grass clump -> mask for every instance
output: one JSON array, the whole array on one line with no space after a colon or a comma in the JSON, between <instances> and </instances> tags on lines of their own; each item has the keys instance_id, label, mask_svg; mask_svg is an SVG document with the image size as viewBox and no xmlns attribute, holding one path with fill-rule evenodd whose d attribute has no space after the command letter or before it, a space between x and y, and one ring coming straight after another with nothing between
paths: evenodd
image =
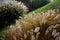
<instances>
[{"instance_id":1,"label":"grass clump","mask_svg":"<svg viewBox=\"0 0 60 40\"><path fill-rule=\"evenodd\" d=\"M17 20L22 16L23 16L24 13L25 15L28 11L27 7L21 2L14 1L10 1L12 2L2 3L0 5L0 36L3 35L4 32L3 32L7 27L8 26L15 23L15 20Z\"/></svg>"},{"instance_id":2,"label":"grass clump","mask_svg":"<svg viewBox=\"0 0 60 40\"><path fill-rule=\"evenodd\" d=\"M51 10L50 10L46 12L42 13L38 13L35 15L31 15L26 17L25 20L21 19L20 22L18 21L17 20L15 25L11 25L9 29L6 30L6 36L5 34L4 38L1 39L12 40L55 40L59 38L60 36L59 36L55 34L60 34L57 32L60 32L60 23L59 25L60 21L60 18L59 20L60 16L60 9L53 9ZM55 32L55 30L56 30L56 31ZM55 35L57 36L54 36Z\"/></svg>"},{"instance_id":3,"label":"grass clump","mask_svg":"<svg viewBox=\"0 0 60 40\"><path fill-rule=\"evenodd\" d=\"M16 19L19 19L20 16L24 16L22 15L28 12L26 11L28 11L26 6L22 3L21 2L13 1L14 2L10 2L6 4L7 3L4 3L0 4L0 29L7 25L9 25L15 22Z\"/></svg>"},{"instance_id":4,"label":"grass clump","mask_svg":"<svg viewBox=\"0 0 60 40\"><path fill-rule=\"evenodd\" d=\"M59 3L60 1L59 0L54 0L54 2L52 2L47 5L45 7L43 7L40 9L36 11L34 11L34 13L33 14L26 15L25 17L24 17L20 20L19 21L16 21L16 24L14 25L9 26L10 28L6 30L5 30L5 35L1 39L4 39L5 40L6 39L6 40L60 40L59 38L60 38L60 19L59 18L60 18L60 4ZM39 13L39 12L42 12L42 13ZM51 9L51 10L50 9ZM48 10L48 11L47 10ZM46 11L47 11L47 12ZM38 13L37 13L38 12ZM43 12L44 12L44 13Z\"/></svg>"}]
</instances>

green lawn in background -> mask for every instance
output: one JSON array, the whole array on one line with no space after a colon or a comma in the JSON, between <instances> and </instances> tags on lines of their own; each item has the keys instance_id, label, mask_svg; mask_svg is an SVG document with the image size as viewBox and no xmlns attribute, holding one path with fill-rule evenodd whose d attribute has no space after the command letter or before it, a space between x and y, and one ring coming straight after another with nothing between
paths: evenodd
<instances>
[{"instance_id":1,"label":"green lawn in background","mask_svg":"<svg viewBox=\"0 0 60 40\"><path fill-rule=\"evenodd\" d=\"M29 13L33 13L33 12L37 13L44 12L51 9L58 8L60 9L60 0L54 0L54 1L48 4L43 7L37 9Z\"/></svg>"}]
</instances>

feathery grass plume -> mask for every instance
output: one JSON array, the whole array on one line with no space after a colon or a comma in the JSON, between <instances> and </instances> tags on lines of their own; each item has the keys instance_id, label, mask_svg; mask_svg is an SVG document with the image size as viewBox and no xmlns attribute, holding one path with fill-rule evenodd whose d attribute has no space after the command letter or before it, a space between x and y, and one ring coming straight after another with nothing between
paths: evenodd
<instances>
[{"instance_id":1,"label":"feathery grass plume","mask_svg":"<svg viewBox=\"0 0 60 40\"><path fill-rule=\"evenodd\" d=\"M26 6L21 2L14 1L10 1L12 2L4 3L0 4L0 28L1 28L6 25L10 25L11 23L15 22L15 19L19 19L19 16L21 16L26 13L28 12L26 11L28 11Z\"/></svg>"},{"instance_id":2,"label":"feathery grass plume","mask_svg":"<svg viewBox=\"0 0 60 40\"><path fill-rule=\"evenodd\" d=\"M60 10L58 9L53 9L51 10L50 10L41 14L39 13L35 14L37 15L32 15L26 16L25 20L23 19L20 20L20 22L18 21L17 20L15 25L11 25L10 28L5 31L5 33L6 31L5 36L4 35L2 39L7 40L60 40L59 37L60 39Z\"/></svg>"}]
</instances>

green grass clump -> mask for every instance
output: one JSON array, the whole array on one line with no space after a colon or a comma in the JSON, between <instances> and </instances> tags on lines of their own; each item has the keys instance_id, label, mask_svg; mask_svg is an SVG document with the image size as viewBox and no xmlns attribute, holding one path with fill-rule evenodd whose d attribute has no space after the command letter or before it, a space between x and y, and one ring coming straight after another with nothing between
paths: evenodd
<instances>
[{"instance_id":1,"label":"green grass clump","mask_svg":"<svg viewBox=\"0 0 60 40\"><path fill-rule=\"evenodd\" d=\"M27 7L21 2L14 1L7 3L4 3L0 4L0 37L5 33L2 31L6 30L6 28L10 25L15 23L15 20L17 20L22 16L24 15L22 14L26 14L28 11Z\"/></svg>"},{"instance_id":2,"label":"green grass clump","mask_svg":"<svg viewBox=\"0 0 60 40\"><path fill-rule=\"evenodd\" d=\"M4 4L5 3L0 4L0 29L7 25L9 25L15 22L16 19L19 19L20 16L24 16L22 15L28 12L26 11L28 11L26 6L22 3L20 2L15 1L10 3Z\"/></svg>"}]
</instances>

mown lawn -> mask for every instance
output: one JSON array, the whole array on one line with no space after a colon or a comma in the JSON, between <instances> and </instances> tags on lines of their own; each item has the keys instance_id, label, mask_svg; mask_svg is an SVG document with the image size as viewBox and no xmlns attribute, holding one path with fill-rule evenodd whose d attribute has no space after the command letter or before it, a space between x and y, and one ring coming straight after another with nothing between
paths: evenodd
<instances>
[{"instance_id":1,"label":"mown lawn","mask_svg":"<svg viewBox=\"0 0 60 40\"><path fill-rule=\"evenodd\" d=\"M37 13L44 12L51 9L58 8L60 9L60 0L54 0L54 1L48 4L43 7L37 9L29 13L33 13L33 12Z\"/></svg>"}]
</instances>

